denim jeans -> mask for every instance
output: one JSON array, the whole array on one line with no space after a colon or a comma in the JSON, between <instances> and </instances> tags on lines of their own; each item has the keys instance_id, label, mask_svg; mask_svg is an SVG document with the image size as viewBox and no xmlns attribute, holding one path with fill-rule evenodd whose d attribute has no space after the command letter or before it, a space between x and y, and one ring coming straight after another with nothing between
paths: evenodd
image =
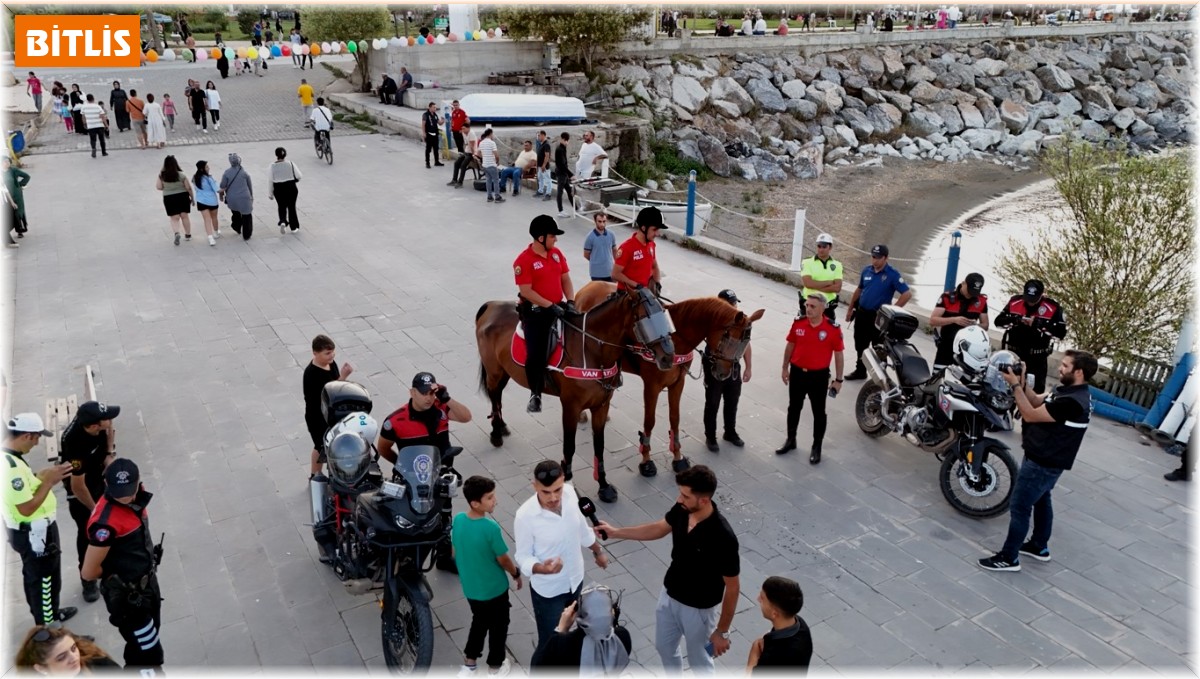
<instances>
[{"instance_id":1,"label":"denim jeans","mask_svg":"<svg viewBox=\"0 0 1200 679\"><path fill-rule=\"evenodd\" d=\"M486 191L489 198L494 197L498 197L502 194L499 185L499 179L498 172L499 168L495 166L483 168L486 181Z\"/></svg>"},{"instance_id":2,"label":"denim jeans","mask_svg":"<svg viewBox=\"0 0 1200 679\"><path fill-rule=\"evenodd\" d=\"M1010 522L1007 538L999 553L1001 557L1010 562L1017 562L1020 547L1025 541L1029 528L1031 513L1033 520L1033 533L1030 540L1035 548L1047 548L1054 518L1050 493L1064 470L1044 467L1026 457L1021 465L1010 500Z\"/></svg>"},{"instance_id":3,"label":"denim jeans","mask_svg":"<svg viewBox=\"0 0 1200 679\"><path fill-rule=\"evenodd\" d=\"M548 639L552 636L564 609L580 596L582 581L573 592L549 597L544 597L538 594L531 586L530 591L537 632L537 647L534 655L540 658L540 653Z\"/></svg>"},{"instance_id":4,"label":"denim jeans","mask_svg":"<svg viewBox=\"0 0 1200 679\"><path fill-rule=\"evenodd\" d=\"M502 168L499 173L499 192L504 194L509 180L513 182L514 195L519 194L520 185L522 174L522 170L516 167Z\"/></svg>"},{"instance_id":5,"label":"denim jeans","mask_svg":"<svg viewBox=\"0 0 1200 679\"><path fill-rule=\"evenodd\" d=\"M549 169L539 169L537 172L537 193L543 195L551 195L551 174Z\"/></svg>"}]
</instances>

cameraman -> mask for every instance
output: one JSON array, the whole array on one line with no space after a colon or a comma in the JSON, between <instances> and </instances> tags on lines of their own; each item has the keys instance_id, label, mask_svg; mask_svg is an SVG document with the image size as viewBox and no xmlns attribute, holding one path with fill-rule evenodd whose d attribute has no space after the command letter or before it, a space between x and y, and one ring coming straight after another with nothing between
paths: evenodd
<instances>
[{"instance_id":1,"label":"cameraman","mask_svg":"<svg viewBox=\"0 0 1200 679\"><path fill-rule=\"evenodd\" d=\"M1097 372L1097 359L1087 352L1071 350L1066 352L1058 371L1060 384L1052 393L1041 395L1025 384L1025 364L1019 363L1001 372L1005 382L1014 387L1014 396L1022 418L1022 445L1025 455L1013 487L1010 503L1010 521L1007 538L1001 550L993 556L979 560L980 566L990 571L1021 571L1020 556L1026 556L1045 563L1051 560L1048 544L1053 520L1051 492L1063 471L1071 469L1090 421L1091 403L1087 382ZM1034 533L1026 541L1032 513Z\"/></svg>"},{"instance_id":2,"label":"cameraman","mask_svg":"<svg viewBox=\"0 0 1200 679\"><path fill-rule=\"evenodd\" d=\"M606 587L592 586L582 592L577 600L565 608L552 635L548 640L542 653L532 665L537 669L579 668L579 676L619 676L629 664L632 642L630 634L619 622L619 597Z\"/></svg>"}]
</instances>

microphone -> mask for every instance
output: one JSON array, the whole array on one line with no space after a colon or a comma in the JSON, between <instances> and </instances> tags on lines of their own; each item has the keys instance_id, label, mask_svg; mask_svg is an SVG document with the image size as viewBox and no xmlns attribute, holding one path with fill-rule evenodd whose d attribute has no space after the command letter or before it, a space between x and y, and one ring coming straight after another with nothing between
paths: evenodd
<instances>
[{"instance_id":1,"label":"microphone","mask_svg":"<svg viewBox=\"0 0 1200 679\"><path fill-rule=\"evenodd\" d=\"M590 520L594 527L600 523L596 517L596 507L590 498L581 496L578 502L581 513ZM608 535L606 531L600 530L600 536L602 540L608 540Z\"/></svg>"}]
</instances>

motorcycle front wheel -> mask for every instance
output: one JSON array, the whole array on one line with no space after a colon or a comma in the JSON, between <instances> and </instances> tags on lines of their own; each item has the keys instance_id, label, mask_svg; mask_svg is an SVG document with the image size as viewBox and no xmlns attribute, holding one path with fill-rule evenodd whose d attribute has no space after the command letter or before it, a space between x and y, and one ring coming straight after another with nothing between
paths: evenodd
<instances>
[{"instance_id":1,"label":"motorcycle front wheel","mask_svg":"<svg viewBox=\"0 0 1200 679\"><path fill-rule=\"evenodd\" d=\"M985 455L978 481L972 482L967 474L968 463L963 455L955 453L948 454L941 465L939 476L941 489L946 500L956 511L975 518L987 518L1001 514L1007 510L1018 472L1016 464L1009 450L996 446L989 446L976 453Z\"/></svg>"},{"instance_id":2,"label":"motorcycle front wheel","mask_svg":"<svg viewBox=\"0 0 1200 679\"><path fill-rule=\"evenodd\" d=\"M396 584L397 596L390 595L390 588L385 588L382 616L382 642L386 665L405 674L424 674L431 665L434 645L432 616L429 601L424 591L419 587L412 587L402 579Z\"/></svg>"},{"instance_id":3,"label":"motorcycle front wheel","mask_svg":"<svg viewBox=\"0 0 1200 679\"><path fill-rule=\"evenodd\" d=\"M864 433L873 438L881 437L889 432L882 415L882 388L873 381L868 381L861 388L855 403L855 412L856 420L860 428Z\"/></svg>"}]
</instances>

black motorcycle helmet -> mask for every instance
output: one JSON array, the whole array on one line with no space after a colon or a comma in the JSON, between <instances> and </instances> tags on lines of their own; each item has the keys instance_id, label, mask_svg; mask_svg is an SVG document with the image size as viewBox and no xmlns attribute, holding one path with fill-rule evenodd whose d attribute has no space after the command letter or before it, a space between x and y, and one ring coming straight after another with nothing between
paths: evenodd
<instances>
[{"instance_id":1,"label":"black motorcycle helmet","mask_svg":"<svg viewBox=\"0 0 1200 679\"><path fill-rule=\"evenodd\" d=\"M327 456L329 471L332 478L339 483L348 487L354 487L366 477L371 461L368 444L357 433L345 432L334 437L327 447Z\"/></svg>"}]
</instances>

